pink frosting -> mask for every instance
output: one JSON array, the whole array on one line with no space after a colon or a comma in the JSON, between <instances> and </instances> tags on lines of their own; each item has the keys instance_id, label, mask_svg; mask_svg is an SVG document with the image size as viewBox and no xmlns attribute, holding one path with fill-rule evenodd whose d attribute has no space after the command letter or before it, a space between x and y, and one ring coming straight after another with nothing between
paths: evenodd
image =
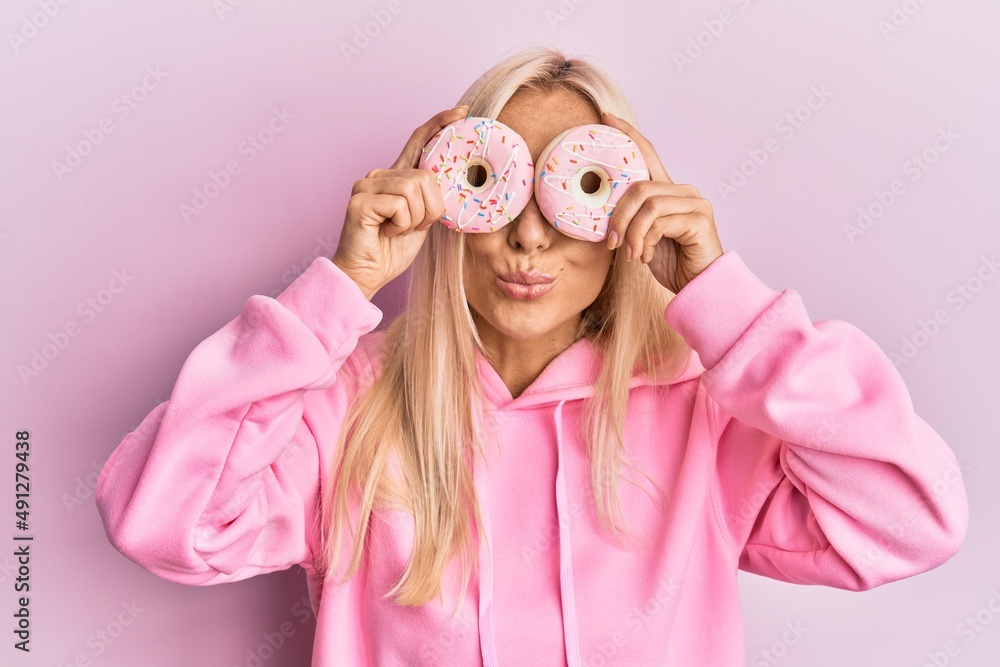
<instances>
[{"instance_id":1,"label":"pink frosting","mask_svg":"<svg viewBox=\"0 0 1000 667\"><path fill-rule=\"evenodd\" d=\"M597 242L607 237L609 219L616 205L632 182L648 179L648 170L638 147L626 134L615 128L601 124L589 124L572 128L556 137L542 153L538 162L540 170L534 184L536 201L544 217L561 232L575 238ZM598 187L584 190L580 180L589 172L595 172L600 178ZM592 176L583 183L590 186Z\"/></svg>"},{"instance_id":2,"label":"pink frosting","mask_svg":"<svg viewBox=\"0 0 1000 667\"><path fill-rule=\"evenodd\" d=\"M423 149L418 167L435 172L444 199L445 213L439 220L451 229L462 232L492 232L508 224L523 210L532 193L534 168L529 151L523 139L509 127L494 119L471 116L449 124L436 133ZM481 163L486 171L486 181L475 187L469 180L469 167Z\"/></svg>"}]
</instances>

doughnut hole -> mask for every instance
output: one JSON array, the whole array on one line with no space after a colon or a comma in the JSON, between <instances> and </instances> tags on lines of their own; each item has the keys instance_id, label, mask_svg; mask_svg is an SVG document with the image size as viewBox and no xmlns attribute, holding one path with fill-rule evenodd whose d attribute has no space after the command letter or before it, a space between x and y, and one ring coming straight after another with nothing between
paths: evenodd
<instances>
[{"instance_id":1,"label":"doughnut hole","mask_svg":"<svg viewBox=\"0 0 1000 667\"><path fill-rule=\"evenodd\" d=\"M600 189L601 183L601 178L595 171L588 171L581 176L580 185L582 190L585 194L592 195L596 193Z\"/></svg>"},{"instance_id":2,"label":"doughnut hole","mask_svg":"<svg viewBox=\"0 0 1000 667\"><path fill-rule=\"evenodd\" d=\"M480 164L475 164L470 166L466 173L466 178L469 184L473 187L481 187L486 182L487 176L485 168Z\"/></svg>"},{"instance_id":3,"label":"doughnut hole","mask_svg":"<svg viewBox=\"0 0 1000 667\"><path fill-rule=\"evenodd\" d=\"M577 172L571 180L571 189L573 193L584 200L589 208L598 208L606 204L610 197L612 188L609 174L602 168L598 166L589 166Z\"/></svg>"},{"instance_id":4,"label":"doughnut hole","mask_svg":"<svg viewBox=\"0 0 1000 667\"><path fill-rule=\"evenodd\" d=\"M493 184L494 179L492 178L493 168L479 156L473 156L463 173L462 178L464 182L463 187L468 189L475 193L480 193L490 188Z\"/></svg>"}]
</instances>

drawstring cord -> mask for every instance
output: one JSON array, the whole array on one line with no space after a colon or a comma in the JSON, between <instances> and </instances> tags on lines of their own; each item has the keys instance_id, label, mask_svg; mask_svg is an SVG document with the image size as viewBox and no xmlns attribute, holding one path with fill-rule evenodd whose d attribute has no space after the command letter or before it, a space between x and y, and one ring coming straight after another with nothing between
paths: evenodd
<instances>
[{"instance_id":1,"label":"drawstring cord","mask_svg":"<svg viewBox=\"0 0 1000 667\"><path fill-rule=\"evenodd\" d=\"M568 667L580 667L579 642L574 592L570 530L570 517L563 462L562 430L561 423L562 409L565 399L558 403L555 413L558 463L556 478L556 500L559 525L560 577L560 584L565 646Z\"/></svg>"},{"instance_id":2,"label":"drawstring cord","mask_svg":"<svg viewBox=\"0 0 1000 667\"><path fill-rule=\"evenodd\" d=\"M560 587L564 634L564 644L568 667L581 667L577 618L575 605L570 528L570 519L563 461L562 428L561 424L563 400L556 407L555 416L557 439L557 450L556 499L559 528ZM488 505L489 500L480 457L476 456L474 466L475 483L480 505L484 542L480 541L479 558L479 632L484 667L498 667L493 619L493 587L492 536Z\"/></svg>"}]
</instances>

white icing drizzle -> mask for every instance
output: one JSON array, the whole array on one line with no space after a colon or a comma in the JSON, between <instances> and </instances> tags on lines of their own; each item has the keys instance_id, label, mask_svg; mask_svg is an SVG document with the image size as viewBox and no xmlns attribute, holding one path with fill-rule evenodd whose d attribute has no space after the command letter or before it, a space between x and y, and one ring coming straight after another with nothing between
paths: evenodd
<instances>
[{"instance_id":1,"label":"white icing drizzle","mask_svg":"<svg viewBox=\"0 0 1000 667\"><path fill-rule=\"evenodd\" d=\"M496 219L506 215L507 208L516 201L517 189L512 192L509 200L505 199L510 183L513 163L520 153L521 147L515 140L506 161L499 174L493 173L496 178L491 188L487 191L476 195L486 202L493 197L495 191L502 181L503 187L497 198L497 207L491 211L489 205L484 209L490 213L484 220L484 226L493 227ZM491 147L491 133L494 128L494 121L490 119L482 119L474 127L477 133L477 139L466 161L466 165L457 171L453 187L448 188L443 198L446 202L456 192L461 192L462 188L458 180L467 169L472 157L477 156L476 150L482 148L482 156L485 163L485 156ZM467 190L466 198L458 212L457 219L453 221L460 231L479 218L479 203L472 201L474 206L468 205L473 196L472 190ZM455 126L449 125L442 130L438 139L429 149L425 146L425 151L434 152L444 139L447 131L450 138L454 138L456 131ZM444 175L444 170L455 146L452 140L444 156L444 161L440 163L436 180L439 184ZM472 211L472 219L462 222L463 212L467 210ZM485 125L485 133L480 129Z\"/></svg>"},{"instance_id":2,"label":"white icing drizzle","mask_svg":"<svg viewBox=\"0 0 1000 667\"><path fill-rule=\"evenodd\" d=\"M611 183L627 183L648 178L647 170L626 168L591 158L584 153L573 152L573 146L584 146L621 149L635 146L634 142L621 132L599 128L594 128L589 132L612 137L612 143L603 143L596 141L563 141L558 144L566 153L581 161L606 167L623 174L632 174L636 177L629 179L612 179ZM589 211L595 207L586 205L594 200L585 193L582 200L566 189L562 188L561 183L570 180L575 174L567 176L556 174L551 170L547 170L542 180L543 184L555 190L562 197L571 197L579 204L584 206L589 210L584 214L569 213L565 208L556 214L557 221L561 224L579 230L594 238L601 238L601 234L581 224L573 224L573 219L589 219L596 223L611 217L603 214L595 215ZM614 209L616 204L605 203L599 205L603 208ZM614 143L614 139L622 139L626 143ZM546 165L549 156L544 156Z\"/></svg>"}]
</instances>

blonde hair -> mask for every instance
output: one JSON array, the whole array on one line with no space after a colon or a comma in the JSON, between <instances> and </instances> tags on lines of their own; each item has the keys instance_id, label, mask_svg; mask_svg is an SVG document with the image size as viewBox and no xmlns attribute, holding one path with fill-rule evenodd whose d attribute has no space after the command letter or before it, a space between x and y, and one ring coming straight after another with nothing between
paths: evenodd
<instances>
[{"instance_id":1,"label":"blonde hair","mask_svg":"<svg viewBox=\"0 0 1000 667\"><path fill-rule=\"evenodd\" d=\"M415 527L413 551L402 575L385 597L394 596L399 605L421 605L440 595L445 566L456 554L462 558L462 600L478 553L473 527L481 525L470 456L483 456L479 418L489 412L476 365L474 345L484 350L466 300L463 278L465 235L434 224L412 267L405 310L384 330L382 371L364 394L351 402L337 445L318 520L322 544L316 570L325 576L339 562L343 529L350 524L350 501L358 505L359 527L350 526L354 545L344 582L358 569L373 510L382 507L412 512ZM622 516L618 493L619 468L623 465L649 478L664 500L662 490L653 480L623 459L622 435L631 377L638 369L661 382L678 372L689 350L682 337L665 323L663 313L672 296L640 262L618 261L619 248L600 295L584 311L577 337L587 336L605 358L592 397L587 399L584 441L590 456L594 500L602 529L613 530L621 543L616 516ZM473 83L457 103L469 105L469 115L496 118L509 99L520 90L548 92L559 86L579 93L600 111L608 111L639 127L628 102L613 77L581 58L568 58L557 49L539 46L518 51L495 65ZM389 475L388 462L397 455L402 479Z\"/></svg>"}]
</instances>

